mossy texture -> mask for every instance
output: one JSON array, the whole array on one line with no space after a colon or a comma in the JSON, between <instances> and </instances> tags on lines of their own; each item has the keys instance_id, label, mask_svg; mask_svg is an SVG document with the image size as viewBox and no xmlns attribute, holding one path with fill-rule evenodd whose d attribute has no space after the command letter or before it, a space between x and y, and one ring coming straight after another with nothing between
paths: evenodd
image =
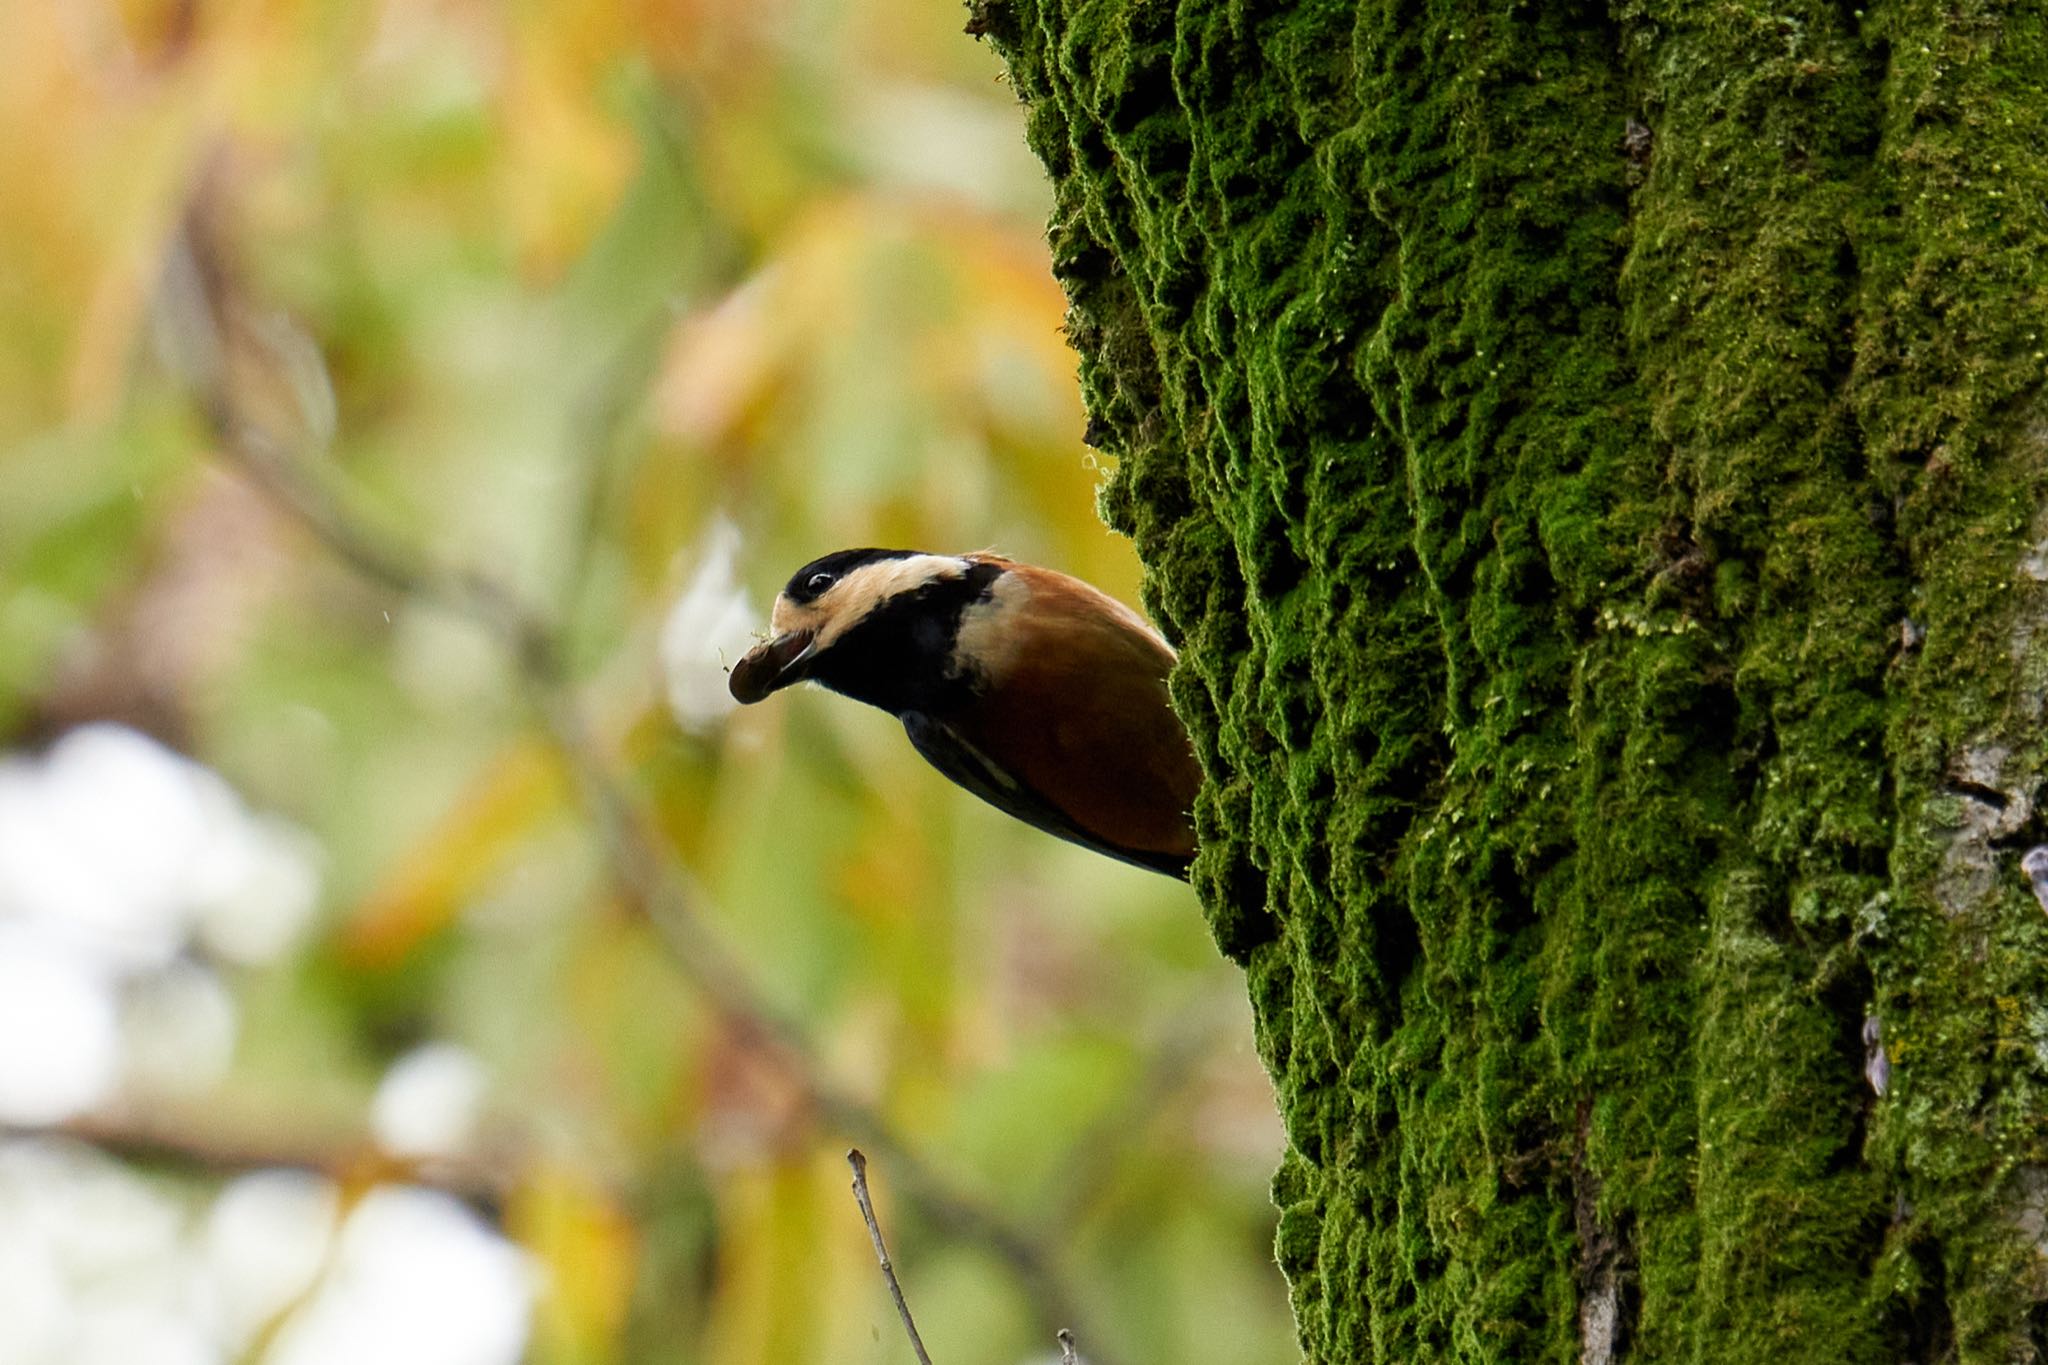
<instances>
[{"instance_id":1,"label":"mossy texture","mask_svg":"<svg viewBox=\"0 0 2048 1365\"><path fill-rule=\"evenodd\" d=\"M1207 773L1196 884L1222 949L1243 964L1291 1146L1276 1180L1278 1251L1312 1361L2033 1361L2048 1356L2048 923L2017 864L2048 828L2035 809L2048 756L2048 30L2038 4L1455 3L983 0L974 24L1004 52L1058 198L1051 234L1097 444L1118 458L1102 506L1147 563L1147 606L1183 651L1173 690ZM1889 1071L1877 1094L1867 1034Z\"/></svg>"}]
</instances>

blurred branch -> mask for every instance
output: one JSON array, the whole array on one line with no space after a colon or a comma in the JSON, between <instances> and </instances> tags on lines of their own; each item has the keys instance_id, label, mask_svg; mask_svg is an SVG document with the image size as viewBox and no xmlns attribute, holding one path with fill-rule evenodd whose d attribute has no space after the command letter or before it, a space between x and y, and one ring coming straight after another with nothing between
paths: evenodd
<instances>
[{"instance_id":1,"label":"blurred branch","mask_svg":"<svg viewBox=\"0 0 2048 1365\"><path fill-rule=\"evenodd\" d=\"M869 1233L887 1287L920 1365L933 1365L922 1341L886 1248L882 1232L872 1205L866 1174L867 1159L857 1147L847 1152L847 1159L853 1173L852 1189Z\"/></svg>"},{"instance_id":2,"label":"blurred branch","mask_svg":"<svg viewBox=\"0 0 2048 1365\"><path fill-rule=\"evenodd\" d=\"M617 771L585 717L564 662L563 630L489 575L449 567L361 515L309 456L325 443L317 392L307 414L307 375L289 372L319 357L310 343L280 343L279 320L258 312L241 293L218 223L222 177L211 171L201 179L184 224L172 243L156 305L157 332L170 367L191 386L213 429L220 455L350 569L397 592L434 602L480 623L511 653L538 720L560 755L597 832L613 879L628 907L655 928L682 977L734 1030L781 1064L826 1126L853 1139L887 1161L920 1214L945 1236L985 1247L1010 1270L1046 1320L1076 1321L1075 1298L1040 1242L991 1207L957 1188L918 1154L877 1109L834 1085L798 1020L772 1004L737 959L708 927L639 797Z\"/></svg>"},{"instance_id":3,"label":"blurred branch","mask_svg":"<svg viewBox=\"0 0 2048 1365\"><path fill-rule=\"evenodd\" d=\"M343 506L341 494L320 482L307 448L324 446L331 433L331 393L325 393L325 375L312 344L277 316L261 314L239 297L222 248L213 188L224 176L215 157L168 251L153 309L158 341L166 363L197 399L216 437L217 453L356 572L397 592L429 598L524 640L531 618L495 580L443 567ZM308 384L319 386L319 396L304 392Z\"/></svg>"},{"instance_id":4,"label":"blurred branch","mask_svg":"<svg viewBox=\"0 0 2048 1365\"><path fill-rule=\"evenodd\" d=\"M718 297L736 281L742 264L741 252L717 221L688 145L695 119L684 114L678 100L686 97L672 77L659 87L636 87L629 96L643 152L642 175L649 186L683 204L684 231L672 238L672 276L648 294L659 301L625 329L625 336L595 373L572 414L566 437L570 453L578 458L587 475L565 495L577 505L565 516L572 537L559 600L572 611L588 583L606 518L628 474L627 442L621 438L658 374L677 318L690 301L704 295Z\"/></svg>"},{"instance_id":5,"label":"blurred branch","mask_svg":"<svg viewBox=\"0 0 2048 1365\"><path fill-rule=\"evenodd\" d=\"M565 611L573 611L588 583L607 514L624 478L621 434L656 373L676 314L666 301L638 321L600 369L578 403L570 426L570 442L582 448L587 473L568 494L577 506L570 517L572 538L559 599Z\"/></svg>"},{"instance_id":6,"label":"blurred branch","mask_svg":"<svg viewBox=\"0 0 2048 1365\"><path fill-rule=\"evenodd\" d=\"M340 1119L326 1126L306 1121L304 1114L225 1114L211 1105L204 1112L187 1115L132 1107L80 1116L52 1130L143 1166L222 1177L278 1166L320 1173L341 1180L368 1178L402 1182L437 1189L484 1209L496 1210L517 1184L517 1173L524 1164L522 1145L508 1138L486 1138L477 1154L416 1160L393 1157L378 1150L369 1132Z\"/></svg>"}]
</instances>

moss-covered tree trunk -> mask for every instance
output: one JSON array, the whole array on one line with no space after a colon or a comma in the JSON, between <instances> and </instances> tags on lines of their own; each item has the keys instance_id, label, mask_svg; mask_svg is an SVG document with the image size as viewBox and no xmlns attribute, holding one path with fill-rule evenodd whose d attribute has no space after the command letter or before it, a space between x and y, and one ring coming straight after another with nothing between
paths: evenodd
<instances>
[{"instance_id":1,"label":"moss-covered tree trunk","mask_svg":"<svg viewBox=\"0 0 2048 1365\"><path fill-rule=\"evenodd\" d=\"M1313 1361L2026 1361L2048 1359L2048 926L2022 866L2048 801L2048 7L2028 2L1341 3L1235 0L985 0L974 20L1006 56L1058 194L1051 234L1098 444L1119 459L1104 504L1148 565L1148 606L1185 651L1174 689L1207 771L1196 882L1221 947L1244 966L1288 1132L1277 1247Z\"/></svg>"}]
</instances>

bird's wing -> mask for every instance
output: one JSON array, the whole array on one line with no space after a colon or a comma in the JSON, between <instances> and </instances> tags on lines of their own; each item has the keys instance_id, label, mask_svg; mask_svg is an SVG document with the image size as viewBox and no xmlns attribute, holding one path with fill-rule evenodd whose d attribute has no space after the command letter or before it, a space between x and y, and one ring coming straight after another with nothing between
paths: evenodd
<instances>
[{"instance_id":1,"label":"bird's wing","mask_svg":"<svg viewBox=\"0 0 2048 1365\"><path fill-rule=\"evenodd\" d=\"M1046 832L1114 858L1174 876L1185 877L1190 860L1184 855L1122 847L1108 843L1076 823L1054 804L1003 769L949 725L922 712L905 712L900 717L911 743L924 758L950 780L1008 814Z\"/></svg>"}]
</instances>

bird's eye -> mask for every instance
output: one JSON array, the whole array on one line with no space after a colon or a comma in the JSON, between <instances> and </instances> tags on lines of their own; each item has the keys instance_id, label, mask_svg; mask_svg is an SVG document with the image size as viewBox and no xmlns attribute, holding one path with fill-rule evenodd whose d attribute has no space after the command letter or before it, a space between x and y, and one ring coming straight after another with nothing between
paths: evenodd
<instances>
[{"instance_id":1,"label":"bird's eye","mask_svg":"<svg viewBox=\"0 0 2048 1365\"><path fill-rule=\"evenodd\" d=\"M819 593L830 587L834 581L833 575L821 572L814 574L808 579L806 584L807 590L813 593Z\"/></svg>"}]
</instances>

